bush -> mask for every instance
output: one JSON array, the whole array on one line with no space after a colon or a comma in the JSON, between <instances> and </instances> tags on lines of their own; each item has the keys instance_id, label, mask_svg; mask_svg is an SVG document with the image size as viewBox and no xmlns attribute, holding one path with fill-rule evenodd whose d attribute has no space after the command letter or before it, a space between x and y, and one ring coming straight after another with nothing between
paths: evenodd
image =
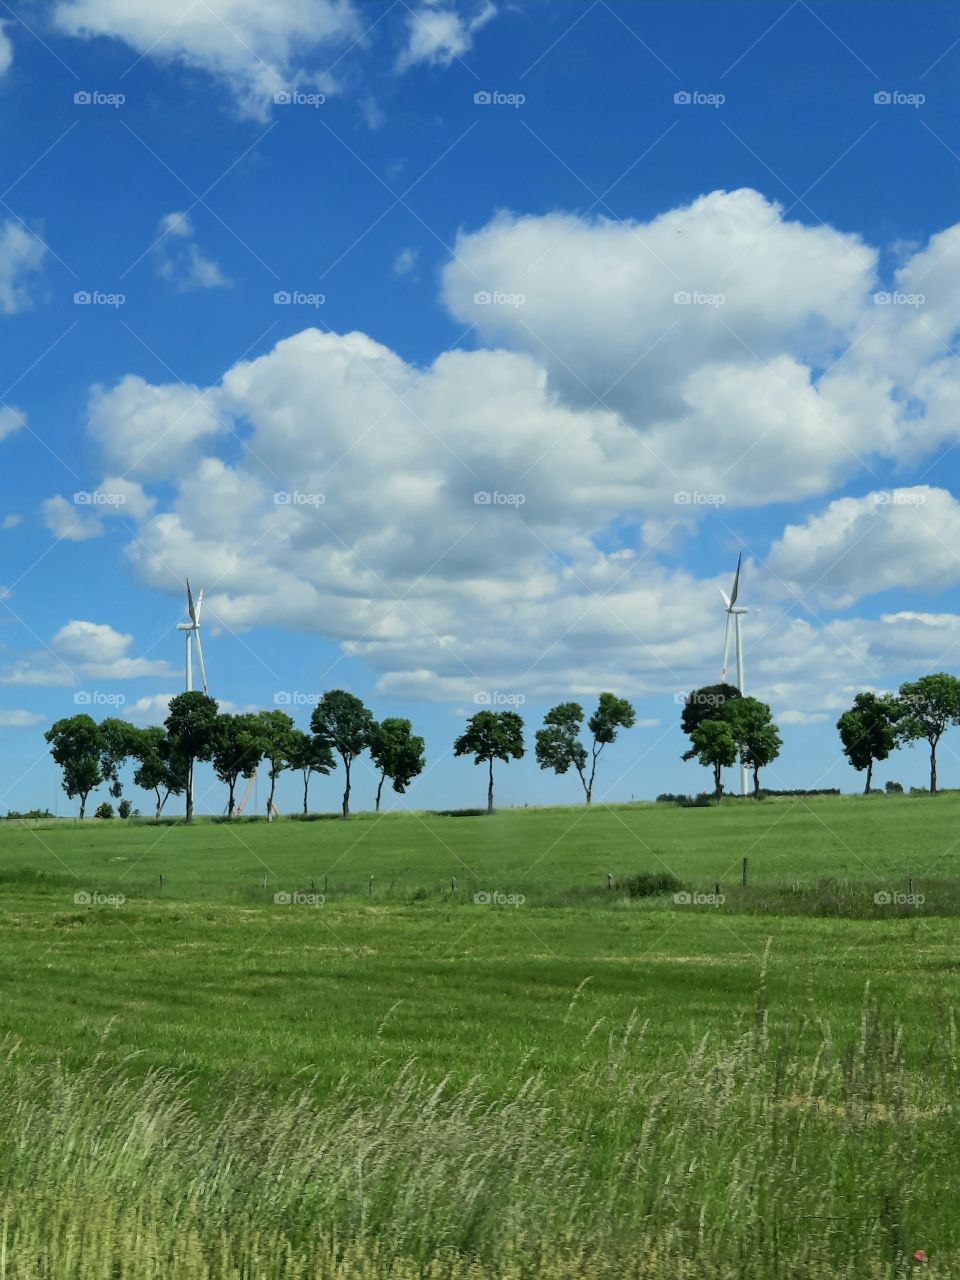
<instances>
[{"instance_id":1,"label":"bush","mask_svg":"<svg viewBox=\"0 0 960 1280\"><path fill-rule=\"evenodd\" d=\"M884 789L886 794L903 794L904 790L903 786L899 782L893 781L887 781Z\"/></svg>"},{"instance_id":2,"label":"bush","mask_svg":"<svg viewBox=\"0 0 960 1280\"><path fill-rule=\"evenodd\" d=\"M760 788L760 797L802 797L825 796L838 796L842 793L839 788L808 789L803 788L779 790Z\"/></svg>"},{"instance_id":3,"label":"bush","mask_svg":"<svg viewBox=\"0 0 960 1280\"><path fill-rule=\"evenodd\" d=\"M621 884L622 889L626 891L630 897L648 897L665 894L674 894L683 889L683 883L669 872L658 872L656 873L641 873L624 879Z\"/></svg>"},{"instance_id":4,"label":"bush","mask_svg":"<svg viewBox=\"0 0 960 1280\"><path fill-rule=\"evenodd\" d=\"M36 809L20 813L22 812L10 810L4 815L6 820L32 820L51 819L55 816L48 810L43 810Z\"/></svg>"},{"instance_id":5,"label":"bush","mask_svg":"<svg viewBox=\"0 0 960 1280\"><path fill-rule=\"evenodd\" d=\"M132 803L126 799L122 799L118 805L118 816L122 819L126 819L131 815L132 809Z\"/></svg>"},{"instance_id":6,"label":"bush","mask_svg":"<svg viewBox=\"0 0 960 1280\"><path fill-rule=\"evenodd\" d=\"M115 816L113 806L108 802L101 802L96 808L94 816L99 819L111 819Z\"/></svg>"},{"instance_id":7,"label":"bush","mask_svg":"<svg viewBox=\"0 0 960 1280\"><path fill-rule=\"evenodd\" d=\"M662 793L656 797L656 803L671 803L681 807L709 807L715 800L713 792L701 792L695 797L684 794Z\"/></svg>"}]
</instances>

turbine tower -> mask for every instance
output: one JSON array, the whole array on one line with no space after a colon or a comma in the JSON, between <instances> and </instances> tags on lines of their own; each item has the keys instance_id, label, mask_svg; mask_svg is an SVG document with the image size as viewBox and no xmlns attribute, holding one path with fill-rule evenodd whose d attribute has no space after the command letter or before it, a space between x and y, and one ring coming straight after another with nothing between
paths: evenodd
<instances>
[{"instance_id":1,"label":"turbine tower","mask_svg":"<svg viewBox=\"0 0 960 1280\"><path fill-rule=\"evenodd\" d=\"M734 622L737 674L736 686L739 690L741 696L745 696L741 618L748 611L745 607L737 605L742 555L738 556L738 561L730 597L719 587L726 609L726 619L721 677L722 683L727 683L727 664L729 644L730 621L732 616ZM746 764L741 756L740 768L741 796L748 796L748 772Z\"/></svg>"},{"instance_id":2,"label":"turbine tower","mask_svg":"<svg viewBox=\"0 0 960 1280\"><path fill-rule=\"evenodd\" d=\"M188 621L179 623L177 629L185 633L185 688L187 692L193 691L192 652L191 645L195 644L203 691L208 692L200 636L200 614L202 606L203 594L201 589L195 605L188 579L186 582Z\"/></svg>"}]
</instances>

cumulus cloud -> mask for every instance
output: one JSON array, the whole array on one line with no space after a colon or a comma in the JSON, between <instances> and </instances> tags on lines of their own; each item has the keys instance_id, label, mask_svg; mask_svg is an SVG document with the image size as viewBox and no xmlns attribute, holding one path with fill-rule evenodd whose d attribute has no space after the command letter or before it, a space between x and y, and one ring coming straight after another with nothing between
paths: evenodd
<instances>
[{"instance_id":1,"label":"cumulus cloud","mask_svg":"<svg viewBox=\"0 0 960 1280\"><path fill-rule=\"evenodd\" d=\"M17 221L11 218L0 224L0 313L10 315L23 310L30 304L30 285L32 277L40 270L46 251L44 244ZM0 58L2 58L2 44L0 44Z\"/></svg>"},{"instance_id":2,"label":"cumulus cloud","mask_svg":"<svg viewBox=\"0 0 960 1280\"><path fill-rule=\"evenodd\" d=\"M179 291L194 291L228 286L229 282L216 262L204 254L194 238L193 222L185 212L173 212L161 218L154 252L157 263L157 274L174 285Z\"/></svg>"},{"instance_id":3,"label":"cumulus cloud","mask_svg":"<svg viewBox=\"0 0 960 1280\"><path fill-rule=\"evenodd\" d=\"M111 518L124 518L129 521L143 520L152 512L156 504L145 492L140 484L120 476L106 477L96 490L75 492L71 501L58 494L42 502L41 510L46 526L57 538L68 541L83 541L103 536L105 531L104 520Z\"/></svg>"},{"instance_id":4,"label":"cumulus cloud","mask_svg":"<svg viewBox=\"0 0 960 1280\"><path fill-rule=\"evenodd\" d=\"M351 0L273 0L262 5L243 0L133 0L60 0L53 12L59 30L76 37L108 37L123 41L140 56L177 63L208 73L227 86L243 114L260 119L268 112L275 93L302 84L318 84L329 91L331 83L321 69L330 52L358 38L363 30Z\"/></svg>"},{"instance_id":5,"label":"cumulus cloud","mask_svg":"<svg viewBox=\"0 0 960 1280\"><path fill-rule=\"evenodd\" d=\"M769 553L767 567L781 585L821 606L843 609L870 595L894 588L939 592L960 582L960 504L947 490L921 485L873 492L859 498L845 497L831 502L824 511L808 518L803 524L788 525Z\"/></svg>"},{"instance_id":6,"label":"cumulus cloud","mask_svg":"<svg viewBox=\"0 0 960 1280\"><path fill-rule=\"evenodd\" d=\"M134 656L131 652L135 641L132 635L119 632L109 625L83 620L70 620L54 635L46 648L21 659L0 673L0 683L12 685L32 685L45 686L72 685L85 680L112 682L149 677L167 677L173 673L168 661Z\"/></svg>"},{"instance_id":7,"label":"cumulus cloud","mask_svg":"<svg viewBox=\"0 0 960 1280\"><path fill-rule=\"evenodd\" d=\"M715 583L666 565L672 536L716 511L827 495L869 455L900 460L944 437L958 376L916 332L916 307L876 303L876 252L856 237L789 222L757 192L716 193L652 221L627 227L557 215L522 220L503 214L481 231L462 235L444 278L444 298L456 318L479 323L486 347L448 352L420 368L366 334L303 331L234 366L210 387L153 386L131 375L91 397L90 428L112 473L165 483L163 502L141 515L128 553L143 581L167 590L171 571L208 583L210 617L235 630L265 625L327 635L375 670L384 694L466 701L483 689L515 690L532 697L614 688L635 694L681 692L719 673L723 617ZM855 688L896 678L904 663L932 662L953 624L909 615L814 622L791 614L791 590L761 597L758 580L747 631L748 688L793 716L835 714ZM824 525L788 529L770 556L770 572L815 602L852 601L849 583L823 579L818 540L842 550L852 516L827 509ZM953 240L946 235L901 264L900 285L927 273L931 245L950 258ZM919 536L899 527L904 503L891 501L889 512L870 517L895 540ZM942 333L955 323L959 292L934 296Z\"/></svg>"},{"instance_id":8,"label":"cumulus cloud","mask_svg":"<svg viewBox=\"0 0 960 1280\"><path fill-rule=\"evenodd\" d=\"M428 2L407 13L406 42L397 60L397 69L403 71L418 63L447 67L454 59L463 57L472 47L475 34L493 18L497 11L495 5L488 0L470 14L458 12L454 7L438 3Z\"/></svg>"},{"instance_id":9,"label":"cumulus cloud","mask_svg":"<svg viewBox=\"0 0 960 1280\"><path fill-rule=\"evenodd\" d=\"M26 416L22 411L11 406L0 406L0 442L26 424Z\"/></svg>"}]
</instances>

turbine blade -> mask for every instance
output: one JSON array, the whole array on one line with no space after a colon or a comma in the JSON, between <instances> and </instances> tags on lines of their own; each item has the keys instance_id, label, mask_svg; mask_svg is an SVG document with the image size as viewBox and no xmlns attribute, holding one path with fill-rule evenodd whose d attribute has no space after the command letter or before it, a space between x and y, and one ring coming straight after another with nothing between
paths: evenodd
<instances>
[{"instance_id":1,"label":"turbine blade","mask_svg":"<svg viewBox=\"0 0 960 1280\"><path fill-rule=\"evenodd\" d=\"M730 598L730 605L735 605L738 595L740 570L741 566L742 551L738 557L738 562Z\"/></svg>"},{"instance_id":2,"label":"turbine blade","mask_svg":"<svg viewBox=\"0 0 960 1280\"><path fill-rule=\"evenodd\" d=\"M723 657L721 675L721 682L727 683L727 662L729 642L730 619L731 615L728 609L726 616L726 620L724 636Z\"/></svg>"},{"instance_id":3,"label":"turbine blade","mask_svg":"<svg viewBox=\"0 0 960 1280\"><path fill-rule=\"evenodd\" d=\"M193 638L196 645L197 655L202 684L203 692L207 693L208 689L199 631L198 629L193 631Z\"/></svg>"},{"instance_id":4,"label":"turbine blade","mask_svg":"<svg viewBox=\"0 0 960 1280\"><path fill-rule=\"evenodd\" d=\"M724 602L726 608L729 612L731 605L731 600L723 590L722 588L718 586L718 589Z\"/></svg>"},{"instance_id":5,"label":"turbine blade","mask_svg":"<svg viewBox=\"0 0 960 1280\"><path fill-rule=\"evenodd\" d=\"M188 612L191 622L196 622L195 607L189 581L187 578L186 583L188 608Z\"/></svg>"},{"instance_id":6,"label":"turbine blade","mask_svg":"<svg viewBox=\"0 0 960 1280\"><path fill-rule=\"evenodd\" d=\"M204 593L201 588L196 601L195 616L195 622L198 627L199 625L200 616Z\"/></svg>"}]
</instances>

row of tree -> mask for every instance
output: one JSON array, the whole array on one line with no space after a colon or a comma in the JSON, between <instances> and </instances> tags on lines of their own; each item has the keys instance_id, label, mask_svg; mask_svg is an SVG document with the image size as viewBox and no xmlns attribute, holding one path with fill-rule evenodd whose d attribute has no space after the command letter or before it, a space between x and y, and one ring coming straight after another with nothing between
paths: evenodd
<instances>
[{"instance_id":1,"label":"row of tree","mask_svg":"<svg viewBox=\"0 0 960 1280\"><path fill-rule=\"evenodd\" d=\"M842 714L836 724L845 755L855 769L866 772L864 792L870 793L874 763L885 760L897 748L906 743L925 741L929 749L930 775L929 789L932 794L937 792L937 751L941 738L949 726L960 724L960 679L942 671L902 684L897 695L863 692L856 695L852 707Z\"/></svg>"},{"instance_id":2,"label":"row of tree","mask_svg":"<svg viewBox=\"0 0 960 1280\"><path fill-rule=\"evenodd\" d=\"M208 762L228 790L227 813L232 817L236 808L236 788L241 779L251 779L263 763L270 783L266 812L273 813L276 783L283 770L300 771L303 782L303 813L309 812L309 781L314 774L330 774L336 766L335 753L339 755L345 770L343 817L349 816L352 763L366 749L379 773L375 807L379 810L384 782L387 778L400 794L425 765L424 740L413 734L410 720L392 717L377 723L360 699L342 690L326 692L312 713L310 734L299 730L286 712L275 710L246 714L220 713L217 701L205 694L191 691L172 698L164 725L139 728L117 717L97 723L85 713L56 721L46 733L53 758L61 768L66 796L80 799L80 817L84 818L88 794L105 783L114 799L122 794L120 770L129 761L135 762L134 785L155 793L157 818L171 795L186 796L186 821L193 821L193 772L198 761Z\"/></svg>"},{"instance_id":3,"label":"row of tree","mask_svg":"<svg viewBox=\"0 0 960 1280\"><path fill-rule=\"evenodd\" d=\"M328 775L335 769L337 755L344 771L343 818L349 817L353 764L366 751L379 775L374 805L378 813L385 781L401 794L425 766L424 739L414 734L410 720L390 717L378 722L359 698L341 689L325 692L311 714L310 733L299 730L286 712L276 710L245 714L222 714L215 699L195 691L172 698L164 725L139 728L120 718L108 718L98 723L85 713L59 720L45 734L55 761L61 768L66 796L80 799L80 818L84 818L88 794L105 783L116 800L122 795L120 771L127 762L134 762L133 783L155 793L157 818L171 795L186 797L186 821L193 818L193 779L196 762L208 762L228 791L226 814L234 816L238 782L252 778L261 764L266 765L270 786L266 812L273 812L276 783L283 770L300 771L303 781L303 813L309 810L309 781L314 774ZM592 800L598 762L604 747L615 740L619 730L635 724L635 711L628 701L604 692L587 723L588 741L581 741L585 710L575 701L553 707L536 736L536 757L541 768L563 775L572 769L579 775L588 805ZM475 764L488 766L487 809L493 811L493 763L524 756L524 722L517 712L483 710L472 716L453 746L455 756L473 756Z\"/></svg>"}]
</instances>

